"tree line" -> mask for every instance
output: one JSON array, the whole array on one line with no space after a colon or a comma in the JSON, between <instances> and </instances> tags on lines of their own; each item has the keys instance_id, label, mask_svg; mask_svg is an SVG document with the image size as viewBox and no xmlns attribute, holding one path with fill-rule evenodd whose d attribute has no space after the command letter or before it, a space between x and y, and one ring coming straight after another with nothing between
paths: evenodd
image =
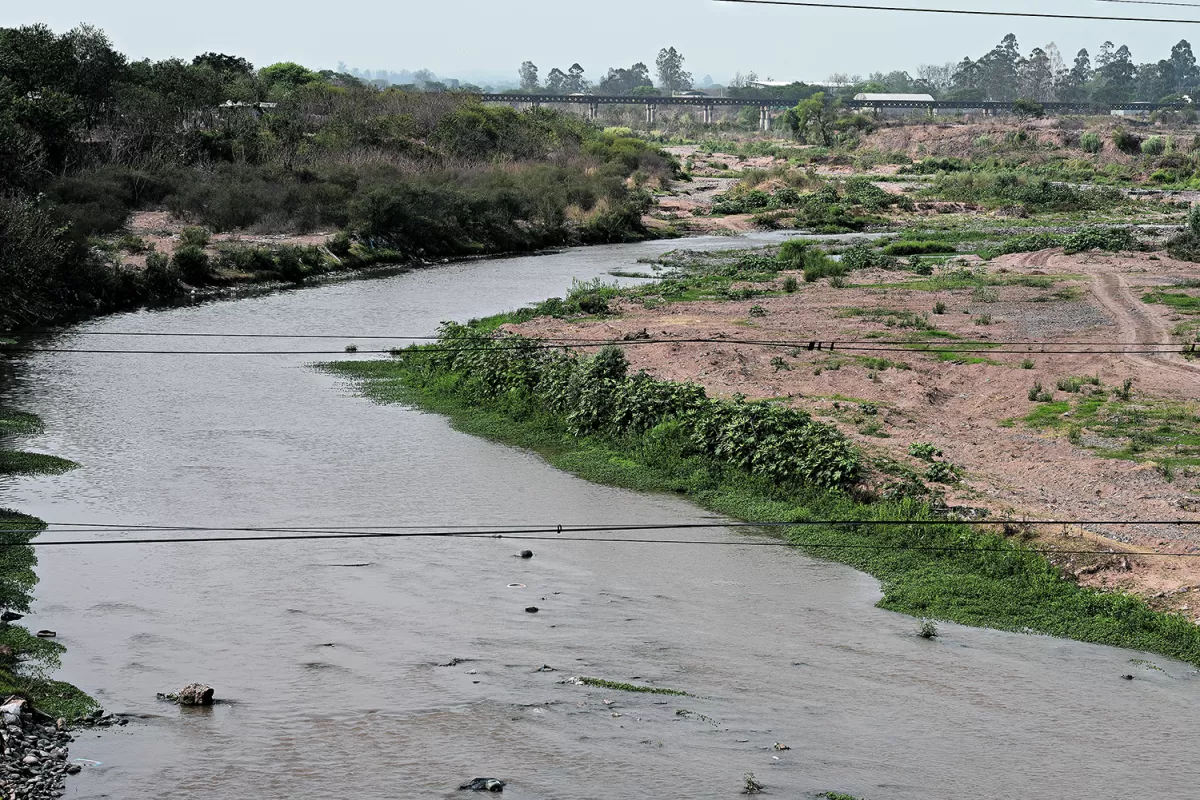
<instances>
[{"instance_id":1,"label":"tree line","mask_svg":"<svg viewBox=\"0 0 1200 800\"><path fill-rule=\"evenodd\" d=\"M540 78L539 68L531 61L523 61L518 72L521 92L528 93L567 94L594 93L604 95L639 95L656 94L660 91L667 94L693 89L693 76L684 69L685 57L673 47L660 49L655 64L657 87L646 64L640 61L628 68L610 67L604 77L594 83L586 78L584 68L578 63L573 63L565 72L557 67L551 68L543 82Z\"/></svg>"},{"instance_id":2,"label":"tree line","mask_svg":"<svg viewBox=\"0 0 1200 800\"><path fill-rule=\"evenodd\" d=\"M59 35L44 25L0 29L0 331L172 297L251 271L268 279L302 281L323 259L312 253L298 266L294 253L239 254L219 251L203 236L169 255L145 251L146 242L126 244L146 262L144 270L112 246L134 210L166 209L183 222L217 232L236 230L287 233L341 230L338 264L505 252L587 241L619 241L644 235L640 216L648 200L640 185L676 174L679 164L651 144L614 132L603 132L567 113L482 106L473 92L425 92L374 86L352 75L285 62L257 68L241 56L209 52L190 59L131 60L114 49L103 32L86 25Z\"/></svg>"}]
</instances>

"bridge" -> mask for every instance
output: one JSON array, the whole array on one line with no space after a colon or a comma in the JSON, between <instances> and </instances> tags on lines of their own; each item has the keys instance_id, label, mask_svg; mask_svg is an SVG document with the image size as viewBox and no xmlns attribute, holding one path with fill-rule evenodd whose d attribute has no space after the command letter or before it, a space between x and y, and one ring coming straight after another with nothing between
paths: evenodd
<instances>
[{"instance_id":1,"label":"bridge","mask_svg":"<svg viewBox=\"0 0 1200 800\"><path fill-rule=\"evenodd\" d=\"M580 94L492 94L480 94L481 102L500 103L538 107L544 104L564 104L586 106L585 114L589 120L596 120L600 106L610 105L644 105L646 124L654 124L658 106L696 107L702 109L702 121L706 124L713 124L714 109L724 107L759 107L759 129L769 130L774 112L792 107L792 103L782 99L693 96L623 96ZM959 113L970 110L992 115L1015 112L1015 102L956 100L930 101L888 100L843 100L843 107L878 113L885 110L923 111L931 116L944 112ZM1038 104L1048 113L1076 113L1080 114L1145 113L1166 109L1183 109L1192 106L1187 103L1168 103L1132 102L1111 104L1083 102L1046 102Z\"/></svg>"}]
</instances>

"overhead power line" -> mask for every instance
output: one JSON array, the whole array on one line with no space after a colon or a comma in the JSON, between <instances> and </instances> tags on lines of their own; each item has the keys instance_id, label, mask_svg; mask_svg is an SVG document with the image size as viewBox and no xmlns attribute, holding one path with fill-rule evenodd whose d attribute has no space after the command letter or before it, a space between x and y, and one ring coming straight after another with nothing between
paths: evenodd
<instances>
[{"instance_id":1,"label":"overhead power line","mask_svg":"<svg viewBox=\"0 0 1200 800\"><path fill-rule=\"evenodd\" d=\"M313 540L449 538L474 539L502 539L575 543L650 544L712 546L789 547L835 550L871 550L955 553L1030 553L1044 555L1082 555L1150 557L1200 557L1200 553L1170 553L1084 549L945 546L941 545L793 541L728 541L587 536L570 534L685 529L797 527L819 525L844 526L913 525L964 525L1013 523L1028 524L1023 521L1005 520L966 521L962 520L928 521L900 520L816 520L800 522L733 522L611 526L549 526L515 527L499 532L493 528L431 531L391 530L330 530L325 533L274 533L258 536L148 537L120 539L37 540L28 543L8 542L0 545L46 547L143 544L248 543ZM1078 522L1043 522L1039 524L1133 524L1128 521L1101 520ZM1179 524L1200 524L1195 521L1142 521L1152 525ZM217 528L192 528L188 530L232 530ZM263 528L242 530L290 530ZM102 528L91 528L88 532L99 532Z\"/></svg>"},{"instance_id":2,"label":"overhead power line","mask_svg":"<svg viewBox=\"0 0 1200 800\"><path fill-rule=\"evenodd\" d=\"M45 333L57 333L70 336L166 337L193 338L244 338L267 339L335 339L344 341L373 340L436 341L442 339L440 335L380 334L357 335L321 333L317 334L265 333L251 332L247 333L201 332L105 331L41 331ZM1067 346L1174 346L1152 341L1057 341L1033 339L1021 339L1001 340L995 339L988 343ZM531 340L541 342L596 342L596 337L546 336ZM878 340L845 340L837 340L837 342L851 344L876 344ZM750 340L721 338L721 341L733 343L746 342L759 343L766 340ZM649 341L656 342L694 341L669 338ZM605 340L620 342L628 340Z\"/></svg>"},{"instance_id":3,"label":"overhead power line","mask_svg":"<svg viewBox=\"0 0 1200 800\"><path fill-rule=\"evenodd\" d=\"M1074 344L963 341L952 344L934 344L928 340L911 342L854 340L756 340L721 337L569 340L541 339L499 339L466 345L427 345L418 349L392 348L325 350L204 350L24 347L0 347L0 353L88 354L211 356L269 356L292 355L319 356L384 354L409 356L422 354L518 350L572 349L609 346L641 346L659 344L709 344L761 346L824 351L937 353L955 353L1097 355L1197 353L1197 343L1141 344L1129 348L1083 349L1092 345Z\"/></svg>"},{"instance_id":4,"label":"overhead power line","mask_svg":"<svg viewBox=\"0 0 1200 800\"><path fill-rule=\"evenodd\" d=\"M1167 0L1098 0L1098 2L1144 5L1166 6L1185 7L1200 7L1200 3L1178 2L1170 2Z\"/></svg>"},{"instance_id":5,"label":"overhead power line","mask_svg":"<svg viewBox=\"0 0 1200 800\"><path fill-rule=\"evenodd\" d=\"M714 0L718 2L757 5L787 6L826 9L837 9L960 15L1029 18L1126 22L1137 22L1183 24L1200 24L1200 19L1178 19L1131 17L1119 17L1113 16L1001 11L884 6L841 3L815 2L802 2L798 0Z\"/></svg>"}]
</instances>

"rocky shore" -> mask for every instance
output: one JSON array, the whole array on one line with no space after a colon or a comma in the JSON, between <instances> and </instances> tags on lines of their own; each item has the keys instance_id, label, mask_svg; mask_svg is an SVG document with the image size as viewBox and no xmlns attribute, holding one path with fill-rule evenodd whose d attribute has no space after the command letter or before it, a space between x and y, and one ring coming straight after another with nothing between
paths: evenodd
<instances>
[{"instance_id":1,"label":"rocky shore","mask_svg":"<svg viewBox=\"0 0 1200 800\"><path fill-rule=\"evenodd\" d=\"M68 762L68 745L73 740L63 720L57 721L37 711L24 699L10 697L0 709L0 722L4 723L0 735L0 745L3 751L0 761L0 792L5 800L40 800L44 798L58 798L64 796L66 776L80 773L82 766Z\"/></svg>"}]
</instances>

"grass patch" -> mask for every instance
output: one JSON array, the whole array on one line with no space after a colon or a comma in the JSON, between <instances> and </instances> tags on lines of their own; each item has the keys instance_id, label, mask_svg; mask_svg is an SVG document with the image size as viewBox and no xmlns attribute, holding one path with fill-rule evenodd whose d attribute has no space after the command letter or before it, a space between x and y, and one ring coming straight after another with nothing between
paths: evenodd
<instances>
[{"instance_id":1,"label":"grass patch","mask_svg":"<svg viewBox=\"0 0 1200 800\"><path fill-rule=\"evenodd\" d=\"M1143 302L1167 305L1181 313L1190 314L1200 313L1200 297L1195 296L1184 293L1174 293L1162 291L1153 291L1143 295Z\"/></svg>"},{"instance_id":2,"label":"grass patch","mask_svg":"<svg viewBox=\"0 0 1200 800\"><path fill-rule=\"evenodd\" d=\"M0 450L0 474L19 475L48 475L61 474L77 467L76 463L59 457L22 451Z\"/></svg>"},{"instance_id":3,"label":"grass patch","mask_svg":"<svg viewBox=\"0 0 1200 800\"><path fill-rule=\"evenodd\" d=\"M593 677L581 676L577 680L581 684L593 687L602 688L619 691L677 696L695 696L687 692L675 689L633 684L625 682L616 682Z\"/></svg>"},{"instance_id":4,"label":"grass patch","mask_svg":"<svg viewBox=\"0 0 1200 800\"><path fill-rule=\"evenodd\" d=\"M1073 439L1101 457L1140 461L1150 461L1168 465L1167 473L1179 467L1200 466L1200 407L1194 402L1179 402L1132 396L1122 400L1124 392L1119 387L1108 393L1086 395L1072 401L1061 401L1042 404L1023 419L1025 424L1036 429L1065 431L1072 435Z\"/></svg>"},{"instance_id":5,"label":"grass patch","mask_svg":"<svg viewBox=\"0 0 1200 800\"><path fill-rule=\"evenodd\" d=\"M839 491L826 491L753 473L689 449L677 436L682 426L665 421L642 435L578 434L562 419L535 403L521 402L510 392L486 401L468 391L464 382L478 378L415 356L392 362L354 362L323 365L325 370L356 381L360 392L379 402L404 402L447 415L457 429L537 451L552 464L589 480L634 489L678 493L713 511L743 520L770 520L796 523L781 532L794 545L815 555L836 560L878 577L883 587L880 607L928 619L945 620L1012 631L1029 631L1148 651L1200 665L1200 629L1182 617L1153 611L1137 596L1102 593L1064 579L1045 558L996 533L938 523L925 503L910 494L868 503ZM807 521L833 518L850 523L832 528ZM900 524L871 524L883 520L907 520Z\"/></svg>"},{"instance_id":6,"label":"grass patch","mask_svg":"<svg viewBox=\"0 0 1200 800\"><path fill-rule=\"evenodd\" d=\"M0 407L0 436L24 434L34 434L39 433L43 430L44 426L40 418L33 414Z\"/></svg>"}]
</instances>

